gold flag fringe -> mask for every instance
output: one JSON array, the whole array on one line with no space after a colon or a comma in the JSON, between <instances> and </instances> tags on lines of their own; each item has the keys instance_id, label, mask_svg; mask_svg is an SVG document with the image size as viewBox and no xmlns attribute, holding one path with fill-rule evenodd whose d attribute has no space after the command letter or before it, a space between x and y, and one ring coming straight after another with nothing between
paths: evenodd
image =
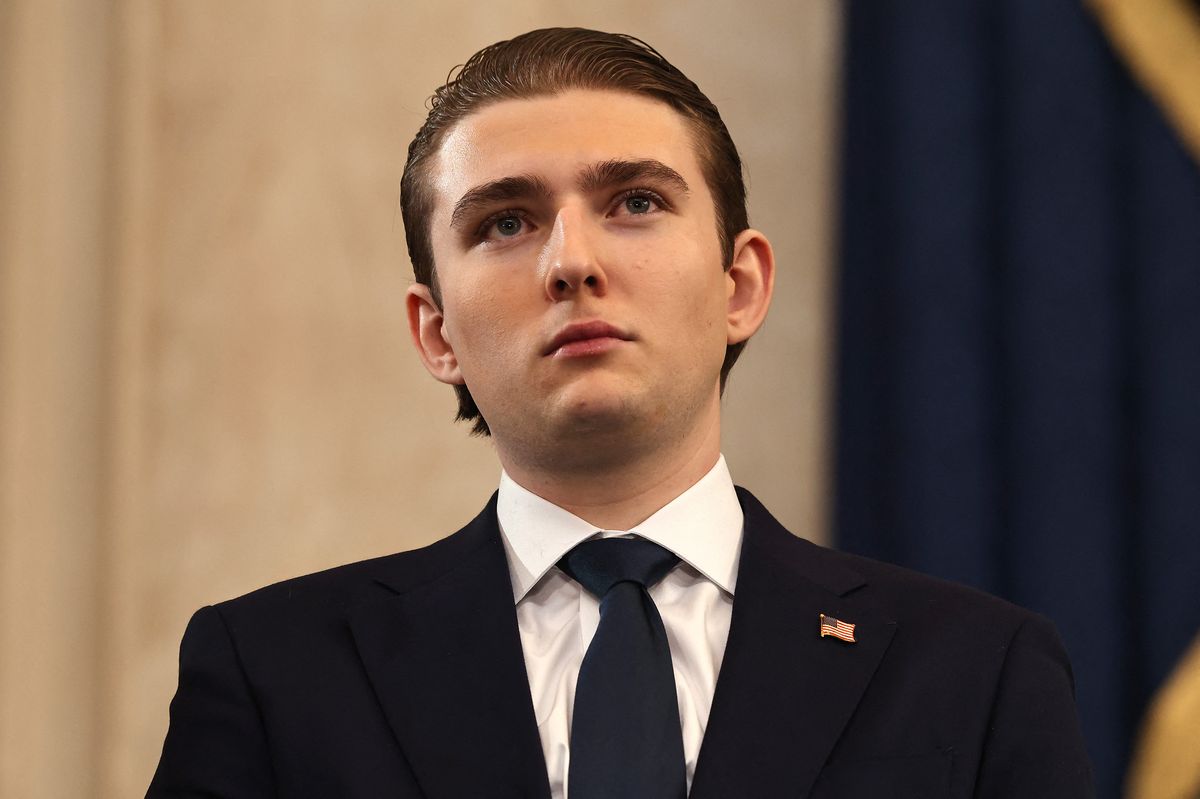
<instances>
[{"instance_id":1,"label":"gold flag fringe","mask_svg":"<svg viewBox=\"0 0 1200 799\"><path fill-rule=\"evenodd\" d=\"M1163 110L1196 161L1200 164L1200 12L1186 0L1085 0L1109 37L1138 80Z\"/></svg>"}]
</instances>

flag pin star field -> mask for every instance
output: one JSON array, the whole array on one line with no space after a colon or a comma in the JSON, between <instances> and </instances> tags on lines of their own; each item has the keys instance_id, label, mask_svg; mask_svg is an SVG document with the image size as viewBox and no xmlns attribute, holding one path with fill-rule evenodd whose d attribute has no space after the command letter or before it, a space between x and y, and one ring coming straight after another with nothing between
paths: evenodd
<instances>
[{"instance_id":1,"label":"flag pin star field","mask_svg":"<svg viewBox=\"0 0 1200 799\"><path fill-rule=\"evenodd\" d=\"M847 643L856 643L855 632L855 624L846 622L825 614L819 614L820 626L820 636L837 638Z\"/></svg>"}]
</instances>

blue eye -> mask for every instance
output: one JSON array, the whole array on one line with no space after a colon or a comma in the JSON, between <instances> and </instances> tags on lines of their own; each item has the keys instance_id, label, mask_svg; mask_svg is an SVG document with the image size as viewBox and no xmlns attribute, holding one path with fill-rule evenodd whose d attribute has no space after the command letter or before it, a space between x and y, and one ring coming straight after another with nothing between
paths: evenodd
<instances>
[{"instance_id":1,"label":"blue eye","mask_svg":"<svg viewBox=\"0 0 1200 799\"><path fill-rule=\"evenodd\" d=\"M626 198L625 203L626 209L632 214L643 214L648 213L651 209L651 199L644 196L636 195Z\"/></svg>"},{"instance_id":2,"label":"blue eye","mask_svg":"<svg viewBox=\"0 0 1200 799\"><path fill-rule=\"evenodd\" d=\"M521 231L523 224L521 218L514 216L506 216L497 220L494 225L494 228L501 237L511 237L517 235Z\"/></svg>"}]
</instances>

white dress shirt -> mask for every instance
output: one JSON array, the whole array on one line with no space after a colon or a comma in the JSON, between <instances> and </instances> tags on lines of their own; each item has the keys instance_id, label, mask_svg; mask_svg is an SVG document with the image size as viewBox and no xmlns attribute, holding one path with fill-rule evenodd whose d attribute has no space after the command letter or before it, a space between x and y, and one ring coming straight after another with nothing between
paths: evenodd
<instances>
[{"instance_id":1,"label":"white dress shirt","mask_svg":"<svg viewBox=\"0 0 1200 799\"><path fill-rule=\"evenodd\" d=\"M630 531L602 530L518 485L505 472L501 475L497 511L514 593L519 631L553 799L567 799L567 778L570 760L569 735L578 670L599 622L599 602L556 567L557 561L577 544L598 534L605 537L633 534L655 542L679 556L682 562L649 591L663 620L672 656L689 790L710 710L729 630L744 518L723 455L705 477Z\"/></svg>"}]
</instances>

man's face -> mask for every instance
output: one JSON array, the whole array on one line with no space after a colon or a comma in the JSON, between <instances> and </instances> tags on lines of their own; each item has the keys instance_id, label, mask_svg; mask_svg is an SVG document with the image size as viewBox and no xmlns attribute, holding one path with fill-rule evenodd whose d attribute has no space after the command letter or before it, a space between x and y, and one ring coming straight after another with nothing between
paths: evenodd
<instances>
[{"instance_id":1,"label":"man's face","mask_svg":"<svg viewBox=\"0 0 1200 799\"><path fill-rule=\"evenodd\" d=\"M714 206L702 173L693 138L683 118L665 104L641 96L609 91L576 90L553 96L498 102L465 118L448 133L430 171L435 198L430 235L442 298L440 329L450 356L438 378L467 384L500 446L538 446L567 434L645 432L695 423L698 414L717 413L719 373L729 336L725 318L733 284L722 268Z\"/></svg>"}]
</instances>

